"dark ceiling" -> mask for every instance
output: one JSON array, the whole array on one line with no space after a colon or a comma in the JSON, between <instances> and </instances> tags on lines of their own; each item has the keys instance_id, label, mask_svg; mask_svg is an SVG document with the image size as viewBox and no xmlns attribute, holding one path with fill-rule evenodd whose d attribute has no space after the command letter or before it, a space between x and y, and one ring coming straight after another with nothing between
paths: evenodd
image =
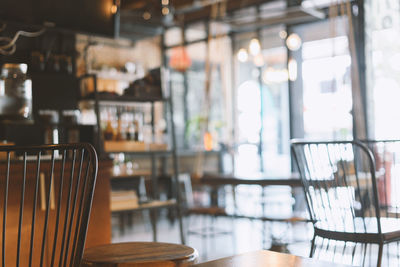
<instances>
[{"instance_id":1,"label":"dark ceiling","mask_svg":"<svg viewBox=\"0 0 400 267\"><path fill-rule=\"evenodd\" d=\"M162 13L162 7L168 7L176 20L182 15L185 23L189 23L200 20L205 20L210 18L211 10L211 6L215 3L221 4L226 1L226 11L228 14L237 10L251 6L255 6L274 1L275 0L173 0L165 1L169 4L164 6L162 4L162 0L121 0L121 10L123 15L129 14L134 15L143 19L143 12L149 12L153 17L149 20L160 21L164 16Z\"/></svg>"},{"instance_id":2,"label":"dark ceiling","mask_svg":"<svg viewBox=\"0 0 400 267\"><path fill-rule=\"evenodd\" d=\"M254 6L258 6L267 3L277 1L275 0L163 0L121 0L121 35L134 36L138 37L142 36L159 34L163 27L168 27L185 24L189 24L198 21L205 21L210 20L212 5L216 3L221 6L225 5L226 15L228 16L234 12L241 9ZM169 15L162 14L163 7L168 7ZM162 5L162 2L169 3L166 5Z\"/></svg>"},{"instance_id":3,"label":"dark ceiling","mask_svg":"<svg viewBox=\"0 0 400 267\"><path fill-rule=\"evenodd\" d=\"M316 9L304 9L301 5L302 0L121 0L120 17L120 35L132 39L140 39L160 34L162 33L164 28L186 25L201 21L209 21L211 18L223 22L229 27L231 32L240 32L252 30L268 25L281 24L287 25L301 23L324 18L325 14ZM218 10L218 15L212 15L213 11ZM166 9L168 14L161 12Z\"/></svg>"}]
</instances>

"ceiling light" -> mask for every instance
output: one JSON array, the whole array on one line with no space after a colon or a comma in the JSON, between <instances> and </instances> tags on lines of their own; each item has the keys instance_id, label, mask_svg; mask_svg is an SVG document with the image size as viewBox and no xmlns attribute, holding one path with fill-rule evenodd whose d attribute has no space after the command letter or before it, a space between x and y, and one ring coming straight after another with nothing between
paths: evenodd
<instances>
[{"instance_id":1,"label":"ceiling light","mask_svg":"<svg viewBox=\"0 0 400 267\"><path fill-rule=\"evenodd\" d=\"M163 0L161 1L162 5L168 5L169 4L169 0Z\"/></svg>"},{"instance_id":2,"label":"ceiling light","mask_svg":"<svg viewBox=\"0 0 400 267\"><path fill-rule=\"evenodd\" d=\"M144 12L142 16L143 18L143 19L147 20L151 19L151 13L147 11L145 12Z\"/></svg>"},{"instance_id":3,"label":"ceiling light","mask_svg":"<svg viewBox=\"0 0 400 267\"><path fill-rule=\"evenodd\" d=\"M249 48L250 54L254 56L260 53L261 49L261 47L260 43L258 39L255 38L250 41Z\"/></svg>"},{"instance_id":4,"label":"ceiling light","mask_svg":"<svg viewBox=\"0 0 400 267\"><path fill-rule=\"evenodd\" d=\"M248 59L248 54L246 49L243 48L239 49L239 50L237 54L237 57L238 61L243 63L247 61Z\"/></svg>"},{"instance_id":5,"label":"ceiling light","mask_svg":"<svg viewBox=\"0 0 400 267\"><path fill-rule=\"evenodd\" d=\"M289 50L294 51L298 50L301 46L302 45L302 41L299 35L295 33L291 33L286 40L286 44Z\"/></svg>"},{"instance_id":6,"label":"ceiling light","mask_svg":"<svg viewBox=\"0 0 400 267\"><path fill-rule=\"evenodd\" d=\"M286 39L287 35L287 32L285 30L281 30L279 33L279 37L282 39Z\"/></svg>"},{"instance_id":7,"label":"ceiling light","mask_svg":"<svg viewBox=\"0 0 400 267\"><path fill-rule=\"evenodd\" d=\"M162 13L163 15L167 15L171 12L170 11L168 7L163 7L162 9Z\"/></svg>"},{"instance_id":8,"label":"ceiling light","mask_svg":"<svg viewBox=\"0 0 400 267\"><path fill-rule=\"evenodd\" d=\"M117 5L112 5L111 8L111 12L112 14L116 14L118 9Z\"/></svg>"}]
</instances>

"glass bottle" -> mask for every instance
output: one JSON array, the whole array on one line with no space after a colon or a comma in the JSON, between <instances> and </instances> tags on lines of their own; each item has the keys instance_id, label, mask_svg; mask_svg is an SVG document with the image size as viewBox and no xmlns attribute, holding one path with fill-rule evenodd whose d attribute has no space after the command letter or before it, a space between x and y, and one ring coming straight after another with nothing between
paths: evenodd
<instances>
[{"instance_id":1,"label":"glass bottle","mask_svg":"<svg viewBox=\"0 0 400 267\"><path fill-rule=\"evenodd\" d=\"M119 114L118 119L118 123L116 137L115 139L118 141L120 141L124 140L124 138L122 132L122 126L121 117Z\"/></svg>"},{"instance_id":2,"label":"glass bottle","mask_svg":"<svg viewBox=\"0 0 400 267\"><path fill-rule=\"evenodd\" d=\"M110 117L109 117L107 121L106 127L103 134L104 134L104 139L108 141L113 140L114 136L114 129L113 129Z\"/></svg>"}]
</instances>

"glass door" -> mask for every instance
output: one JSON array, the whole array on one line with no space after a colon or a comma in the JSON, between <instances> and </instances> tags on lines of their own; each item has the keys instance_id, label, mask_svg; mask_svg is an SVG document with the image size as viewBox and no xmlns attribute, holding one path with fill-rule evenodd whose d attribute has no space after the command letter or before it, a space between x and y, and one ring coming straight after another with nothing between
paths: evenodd
<instances>
[{"instance_id":1,"label":"glass door","mask_svg":"<svg viewBox=\"0 0 400 267\"><path fill-rule=\"evenodd\" d=\"M351 58L349 54L348 39L345 33L347 25L345 19L338 18L333 21L326 21L309 24L296 28L303 40L301 51L302 65L303 109L304 137L308 139L351 139L353 135L352 132L353 127L352 108L351 71Z\"/></svg>"},{"instance_id":2,"label":"glass door","mask_svg":"<svg viewBox=\"0 0 400 267\"><path fill-rule=\"evenodd\" d=\"M256 33L248 33L235 36L236 57L236 95L237 123L236 127L237 135L237 154L235 160L235 169L236 173L265 172L271 175L284 175L290 172L289 126L288 85L287 53L282 36L283 26L264 29L260 32L257 39L260 45L259 53L253 53Z\"/></svg>"}]
</instances>

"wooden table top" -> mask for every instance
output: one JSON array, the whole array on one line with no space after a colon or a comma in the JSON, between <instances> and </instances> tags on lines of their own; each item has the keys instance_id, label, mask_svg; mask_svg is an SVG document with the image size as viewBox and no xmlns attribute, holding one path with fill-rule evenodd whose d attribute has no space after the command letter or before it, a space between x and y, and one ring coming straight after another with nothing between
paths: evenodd
<instances>
[{"instance_id":1,"label":"wooden table top","mask_svg":"<svg viewBox=\"0 0 400 267\"><path fill-rule=\"evenodd\" d=\"M185 263L193 263L199 255L196 250L190 247L178 244L155 242L129 242L127 243L118 243L103 245L86 249L83 257L82 266L136 266L143 263L146 266L153 266L156 262L160 266L171 266L170 263L174 263L173 266L183 266L188 265Z\"/></svg>"},{"instance_id":2,"label":"wooden table top","mask_svg":"<svg viewBox=\"0 0 400 267\"><path fill-rule=\"evenodd\" d=\"M220 259L199 264L192 266L203 267L258 267L262 266L275 267L300 267L304 266L311 267L330 267L347 266L324 261L296 256L294 255L262 250L233 256Z\"/></svg>"},{"instance_id":3,"label":"wooden table top","mask_svg":"<svg viewBox=\"0 0 400 267\"><path fill-rule=\"evenodd\" d=\"M224 174L220 174L206 173L202 177L198 178L192 178L192 182L195 184L204 184L217 186L224 185L258 185L263 186L280 185L296 187L301 187L302 185L300 178L297 174L291 174L287 176L272 176L261 173L250 174L245 176L245 175Z\"/></svg>"}]
</instances>

